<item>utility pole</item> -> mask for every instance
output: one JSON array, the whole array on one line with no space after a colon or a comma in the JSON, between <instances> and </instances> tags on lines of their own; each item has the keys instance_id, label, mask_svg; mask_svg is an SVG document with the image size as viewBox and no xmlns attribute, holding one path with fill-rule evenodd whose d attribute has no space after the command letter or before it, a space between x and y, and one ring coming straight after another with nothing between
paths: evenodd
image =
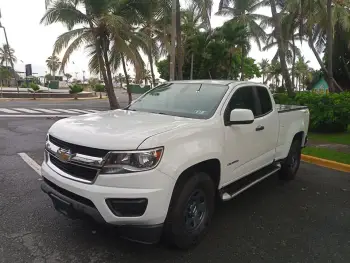
<instances>
[{"instance_id":1,"label":"utility pole","mask_svg":"<svg viewBox=\"0 0 350 263\"><path fill-rule=\"evenodd\" d=\"M177 0L172 0L172 21L171 40L170 61L170 81L176 80L175 79L175 74L176 56L176 14L176 10Z\"/></svg>"},{"instance_id":2,"label":"utility pole","mask_svg":"<svg viewBox=\"0 0 350 263\"><path fill-rule=\"evenodd\" d=\"M19 93L19 89L18 84L17 76L15 71L13 62L11 53L9 44L7 36L6 30L4 26L3 27L0 20L0 29L1 28L3 28L6 42L7 44L8 51L12 69L13 70L14 78L16 82L17 89L17 93ZM0 12L0 18L1 20L1 10Z\"/></svg>"}]
</instances>

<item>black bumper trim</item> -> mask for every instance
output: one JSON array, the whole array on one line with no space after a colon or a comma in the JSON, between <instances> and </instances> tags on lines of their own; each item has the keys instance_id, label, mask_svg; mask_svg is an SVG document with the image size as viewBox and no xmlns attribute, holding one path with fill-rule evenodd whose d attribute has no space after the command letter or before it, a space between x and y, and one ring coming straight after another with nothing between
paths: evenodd
<instances>
[{"instance_id":1,"label":"black bumper trim","mask_svg":"<svg viewBox=\"0 0 350 263\"><path fill-rule=\"evenodd\" d=\"M119 233L121 237L129 240L141 243L149 244L153 244L158 242L162 234L163 228L163 224L151 225L116 225L108 224L101 215L98 210L94 207L89 206L66 196L59 192L47 183L47 178L42 182L41 187L42 191L49 195L53 202L54 206L56 210L62 213L66 216L73 219L83 219L87 217L94 219L97 223L107 224L111 226L115 226ZM60 210L61 205L65 207L64 211ZM54 183L48 181L52 184Z\"/></svg>"}]
</instances>

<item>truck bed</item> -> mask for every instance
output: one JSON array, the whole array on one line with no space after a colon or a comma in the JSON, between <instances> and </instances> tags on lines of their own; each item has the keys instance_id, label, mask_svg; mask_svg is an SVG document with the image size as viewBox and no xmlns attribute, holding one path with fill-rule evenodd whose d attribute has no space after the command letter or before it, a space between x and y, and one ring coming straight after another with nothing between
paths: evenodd
<instances>
[{"instance_id":1,"label":"truck bed","mask_svg":"<svg viewBox=\"0 0 350 263\"><path fill-rule=\"evenodd\" d=\"M283 113L288 112L301 110L305 109L309 109L308 108L307 106L291 105L288 105L276 104L276 108L278 112L279 113Z\"/></svg>"}]
</instances>

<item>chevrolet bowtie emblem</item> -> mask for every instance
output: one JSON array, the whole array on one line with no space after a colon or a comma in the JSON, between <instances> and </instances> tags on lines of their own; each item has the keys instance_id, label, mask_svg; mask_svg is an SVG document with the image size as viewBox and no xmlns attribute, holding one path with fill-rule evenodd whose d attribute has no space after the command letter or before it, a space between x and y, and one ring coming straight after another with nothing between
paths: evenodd
<instances>
[{"instance_id":1,"label":"chevrolet bowtie emblem","mask_svg":"<svg viewBox=\"0 0 350 263\"><path fill-rule=\"evenodd\" d=\"M61 148L60 147L57 151L57 152L56 156L63 162L68 162L76 155L74 154L69 150Z\"/></svg>"}]
</instances>

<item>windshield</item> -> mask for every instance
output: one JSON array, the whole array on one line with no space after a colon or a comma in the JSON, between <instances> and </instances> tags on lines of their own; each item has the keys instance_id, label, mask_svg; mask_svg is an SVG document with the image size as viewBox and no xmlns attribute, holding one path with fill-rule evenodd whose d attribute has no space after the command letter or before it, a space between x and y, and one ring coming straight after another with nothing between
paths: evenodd
<instances>
[{"instance_id":1,"label":"windshield","mask_svg":"<svg viewBox=\"0 0 350 263\"><path fill-rule=\"evenodd\" d=\"M202 119L208 119L214 114L223 97L228 89L228 86L223 85L209 84L179 83L167 83L156 87L138 99L125 110L127 110L148 112L182 117Z\"/></svg>"}]
</instances>

